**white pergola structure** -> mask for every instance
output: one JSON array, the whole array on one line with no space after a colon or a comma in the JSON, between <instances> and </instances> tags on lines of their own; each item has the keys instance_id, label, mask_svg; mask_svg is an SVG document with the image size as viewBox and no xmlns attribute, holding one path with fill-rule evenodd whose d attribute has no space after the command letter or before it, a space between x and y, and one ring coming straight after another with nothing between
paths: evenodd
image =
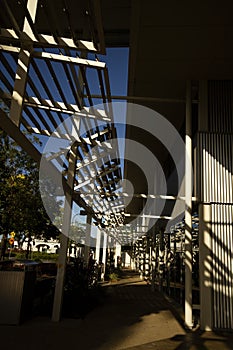
<instances>
[{"instance_id":1,"label":"white pergola structure","mask_svg":"<svg viewBox=\"0 0 233 350\"><path fill-rule=\"evenodd\" d=\"M64 279L72 205L74 201L84 209L87 216L87 222L90 226L93 218L97 225L104 227L103 218L111 208L109 204L121 178L121 170L117 145L112 152L107 151L108 141L117 137L111 111L108 107L99 112L92 107L97 103L111 103L111 96L108 70L105 63L99 61L97 54L105 54L105 49L99 1L90 1L80 2L78 9L74 2L66 1L53 2L41 0L3 1L1 11L0 51L2 68L0 72L1 80L0 94L2 105L0 112L0 127L4 130L40 164L42 157L41 151L30 141L29 134L37 135L46 139L52 137L69 141L69 148L52 151L47 156L46 172L56 178L61 173L65 193L64 216L61 230L60 249L52 320L56 321L60 320ZM88 262L89 255L90 229L87 224L85 257ZM111 216L111 223L119 224L123 219L121 213L116 213ZM85 133L80 135L79 125L82 121ZM102 143L103 147L95 149L95 154L90 151ZM115 204L122 205L122 199L116 199ZM92 53L92 59L87 58L88 53ZM98 93L98 99L91 96ZM8 108L9 114L4 107Z\"/></svg>"}]
</instances>

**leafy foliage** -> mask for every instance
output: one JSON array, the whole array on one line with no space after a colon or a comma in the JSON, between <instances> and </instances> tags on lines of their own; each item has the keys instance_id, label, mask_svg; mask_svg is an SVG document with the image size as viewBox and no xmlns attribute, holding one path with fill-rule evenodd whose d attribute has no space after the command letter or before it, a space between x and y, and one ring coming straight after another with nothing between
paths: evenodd
<instances>
[{"instance_id":1,"label":"leafy foliage","mask_svg":"<svg viewBox=\"0 0 233 350\"><path fill-rule=\"evenodd\" d=\"M58 254L53 253L41 252L32 252L30 258L32 260L38 261L43 260L49 260L54 261L56 262L58 258ZM26 259L25 252L18 252L15 254L15 258L18 259Z\"/></svg>"},{"instance_id":2,"label":"leafy foliage","mask_svg":"<svg viewBox=\"0 0 233 350\"><path fill-rule=\"evenodd\" d=\"M4 131L0 130L0 176L1 180L0 187L0 231L3 235L1 257L6 249L6 243L7 235L13 230L16 234L15 238L20 246L26 238L31 236L48 238L52 237L56 237L58 233L57 229L53 226L44 209L39 190L39 171L37 163L9 137ZM56 211L55 199L51 195L51 202L53 202L54 216L58 214ZM31 141L39 143L39 140L31 137Z\"/></svg>"}]
</instances>

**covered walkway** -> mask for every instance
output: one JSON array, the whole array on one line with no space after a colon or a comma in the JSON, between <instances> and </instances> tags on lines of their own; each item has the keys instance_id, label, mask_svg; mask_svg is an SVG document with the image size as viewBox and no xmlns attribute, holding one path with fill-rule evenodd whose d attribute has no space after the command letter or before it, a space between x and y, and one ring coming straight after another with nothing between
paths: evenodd
<instances>
[{"instance_id":1,"label":"covered walkway","mask_svg":"<svg viewBox=\"0 0 233 350\"><path fill-rule=\"evenodd\" d=\"M0 336L2 348L13 349L16 345L18 350L37 349L50 349L75 348L84 350L144 349L209 349L233 349L233 334L218 335L211 332L204 333L198 330L191 332L184 329L182 325L182 315L157 291L152 292L151 287L141 280L138 275L131 271L126 270L122 279L117 282L103 284L104 291L106 291L104 301L82 319L64 319L59 323L54 323L48 318L35 318L19 326L0 326Z\"/></svg>"},{"instance_id":2,"label":"covered walkway","mask_svg":"<svg viewBox=\"0 0 233 350\"><path fill-rule=\"evenodd\" d=\"M40 191L46 212L59 231L60 244L52 316L54 322L60 321L67 261L71 253L82 259L85 269L92 255L101 268L101 278L121 261L122 256L129 256L130 266L136 268L145 279L180 302L184 306L185 323L190 330L187 334L174 317L169 304L143 281L134 276L112 285L105 285L106 296L102 305L92 311L83 319L63 320L59 325L47 319L36 319L20 327L0 327L0 341L10 348L61 348L68 345L84 349L124 349L136 347L166 349L190 348L193 340L197 349L231 348L231 338L218 338L212 333L195 333L193 326L193 310L200 310L200 328L207 331L218 330L233 331L233 164L232 160L233 138L233 45L232 1L227 0L224 6L217 1L197 1L192 3L168 1L160 4L153 0L86 1L66 0L3 0L0 16L0 128L37 162L40 175ZM123 64L114 54L108 55L108 49L127 48L129 57L128 74L118 74L115 67ZM1 255L4 258L10 235L16 229L8 227L8 215L1 222L7 222L2 233ZM127 93L123 95L112 88L114 79L122 87L126 76L128 80ZM33 235L26 227L24 234L29 243ZM17 227L15 241L22 231ZM114 75L110 75L111 59ZM42 144L33 144L34 137ZM0 213L6 213L3 203Z\"/></svg>"}]
</instances>

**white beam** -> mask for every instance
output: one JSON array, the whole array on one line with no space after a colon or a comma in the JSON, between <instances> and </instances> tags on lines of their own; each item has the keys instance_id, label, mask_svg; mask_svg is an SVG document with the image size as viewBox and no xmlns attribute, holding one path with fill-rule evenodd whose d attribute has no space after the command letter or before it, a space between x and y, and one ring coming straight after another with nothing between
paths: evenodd
<instances>
[{"instance_id":1,"label":"white beam","mask_svg":"<svg viewBox=\"0 0 233 350\"><path fill-rule=\"evenodd\" d=\"M96 239L96 244L95 259L97 263L98 264L99 264L100 256L100 252L101 236L101 230L100 232L99 228L97 228Z\"/></svg>"},{"instance_id":2,"label":"white beam","mask_svg":"<svg viewBox=\"0 0 233 350\"><path fill-rule=\"evenodd\" d=\"M192 315L192 132L191 128L192 122L191 110L192 112L191 89L191 82L189 81L187 82L186 93L186 132L185 141L186 145L185 158L185 323L188 328L192 328L193 324Z\"/></svg>"},{"instance_id":3,"label":"white beam","mask_svg":"<svg viewBox=\"0 0 233 350\"><path fill-rule=\"evenodd\" d=\"M52 60L62 62L68 63L75 64L87 67L99 69L103 69L106 68L106 63L102 62L85 59L81 58L63 55L49 53L47 52L43 52L33 51L32 56L35 58Z\"/></svg>"},{"instance_id":4,"label":"white beam","mask_svg":"<svg viewBox=\"0 0 233 350\"><path fill-rule=\"evenodd\" d=\"M87 223L86 227L85 238L84 257L84 261L86 265L86 267L88 266L90 251L90 246L91 230L91 226L92 218L90 214L88 212L86 222Z\"/></svg>"},{"instance_id":5,"label":"white beam","mask_svg":"<svg viewBox=\"0 0 233 350\"><path fill-rule=\"evenodd\" d=\"M103 234L103 250L102 259L103 269L102 274L104 275L100 277L103 279L104 279L104 277L106 266L106 257L107 241L107 237L108 237L106 233L104 231Z\"/></svg>"},{"instance_id":6,"label":"white beam","mask_svg":"<svg viewBox=\"0 0 233 350\"><path fill-rule=\"evenodd\" d=\"M57 268L57 273L55 291L54 297L52 317L52 321L56 322L60 321L62 307L64 283L66 266L67 254L69 236L69 232L72 213L72 204L73 202L72 197L72 193L66 193L65 203L64 208L64 213L62 227L62 233L60 237L60 245L58 261ZM68 186L73 190L74 179L76 164L76 147L74 143L71 149L69 161L67 181Z\"/></svg>"},{"instance_id":7,"label":"white beam","mask_svg":"<svg viewBox=\"0 0 233 350\"><path fill-rule=\"evenodd\" d=\"M73 39L69 38L62 37L58 37L56 42L53 36L49 35L42 34L38 34L39 39L38 41L35 37L33 33L30 38L33 44L36 44L41 45L45 47L55 47L59 46L61 48L66 48L78 50L86 50L98 53L100 51L94 46L93 42L88 41L84 40L77 40L77 46L74 42ZM20 38L19 38L15 32L14 30L1 28L1 32L0 39L11 39L16 42L22 41L28 41L28 37L29 36L24 33L23 32Z\"/></svg>"},{"instance_id":8,"label":"white beam","mask_svg":"<svg viewBox=\"0 0 233 350\"><path fill-rule=\"evenodd\" d=\"M115 265L116 269L118 266L118 257L122 258L121 257L121 244L117 241L116 240L115 247Z\"/></svg>"},{"instance_id":9,"label":"white beam","mask_svg":"<svg viewBox=\"0 0 233 350\"><path fill-rule=\"evenodd\" d=\"M77 105L75 104L64 104L63 102L59 101L52 101L48 99L44 99L40 98L40 100L36 97L32 96L24 99L24 105L35 108L38 108L52 111L64 113L74 115L76 115L82 118L87 118L94 119L102 121L111 121L111 119L107 117L107 115L100 110L93 110L85 108L85 107L80 111ZM10 93L5 92L1 94L1 98L11 100L12 97ZM107 130L102 132L105 133L109 131ZM1 50L1 45L0 48Z\"/></svg>"},{"instance_id":10,"label":"white beam","mask_svg":"<svg viewBox=\"0 0 233 350\"><path fill-rule=\"evenodd\" d=\"M8 39L19 40L19 37L18 36L13 29L7 29L1 28L1 32L0 39Z\"/></svg>"},{"instance_id":11,"label":"white beam","mask_svg":"<svg viewBox=\"0 0 233 350\"><path fill-rule=\"evenodd\" d=\"M170 103L178 103L185 104L185 99L167 98L160 97L140 96L135 96L117 95L111 95L111 99L113 100L117 100L136 101L146 101L151 102ZM102 97L103 96L98 94L94 94L93 93L92 98L101 99ZM193 103L197 103L198 102L197 100L193 100ZM83 96L86 97L86 95Z\"/></svg>"},{"instance_id":12,"label":"white beam","mask_svg":"<svg viewBox=\"0 0 233 350\"><path fill-rule=\"evenodd\" d=\"M28 0L27 3L27 8L30 15L33 23L35 22L36 15L37 9L38 0ZM27 19L27 17L25 17L23 32L26 33L29 38L33 38L34 36L32 29Z\"/></svg>"},{"instance_id":13,"label":"white beam","mask_svg":"<svg viewBox=\"0 0 233 350\"><path fill-rule=\"evenodd\" d=\"M18 65L15 78L14 90L13 91L10 110L10 117L13 122L18 126L20 125L20 121L23 107L23 103L27 80L27 76L29 68L30 60L30 56L32 48L32 44L27 44L27 48L22 45L22 48L19 53L18 60ZM28 0L27 6L33 22L35 21L36 12L38 0ZM25 16L23 32L30 37L32 31L30 26Z\"/></svg>"},{"instance_id":14,"label":"white beam","mask_svg":"<svg viewBox=\"0 0 233 350\"><path fill-rule=\"evenodd\" d=\"M23 107L23 104L24 96L26 88L27 76L29 68L30 60L30 49L21 49L18 58L18 65L15 78L14 90L13 91L10 110L10 117L13 122L18 126L19 126Z\"/></svg>"},{"instance_id":15,"label":"white beam","mask_svg":"<svg viewBox=\"0 0 233 350\"><path fill-rule=\"evenodd\" d=\"M54 46L58 46L64 48L74 49L79 50L86 50L96 52L98 51L95 47L93 43L89 41L83 40L77 40L77 45L75 44L74 43L73 39L70 38L58 37L57 42L55 40L53 36L43 34L39 34L39 43L42 43L48 45ZM33 41L37 42L36 40Z\"/></svg>"},{"instance_id":16,"label":"white beam","mask_svg":"<svg viewBox=\"0 0 233 350\"><path fill-rule=\"evenodd\" d=\"M17 53L21 52L20 51L20 49L21 48L12 46L6 45L0 45L0 50L8 52Z\"/></svg>"}]
</instances>

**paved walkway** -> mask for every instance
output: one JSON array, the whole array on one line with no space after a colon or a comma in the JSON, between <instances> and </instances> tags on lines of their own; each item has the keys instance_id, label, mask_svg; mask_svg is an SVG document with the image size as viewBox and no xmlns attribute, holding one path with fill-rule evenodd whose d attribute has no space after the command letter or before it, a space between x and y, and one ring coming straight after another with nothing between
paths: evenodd
<instances>
[{"instance_id":1,"label":"paved walkway","mask_svg":"<svg viewBox=\"0 0 233 350\"><path fill-rule=\"evenodd\" d=\"M190 332L186 332L175 316L170 304L166 301L160 293L151 291L150 287L144 282L139 279L137 275L131 273L125 278L116 283L102 285L106 290L106 296L103 303L87 314L84 319L64 319L59 323L53 323L47 318L37 317L19 326L0 326L0 339L1 349L34 350L40 349L57 350L63 349L98 350L115 350L126 349L130 350L155 349L163 350L184 349L219 349L223 350L228 349L233 349L233 334L217 335L213 333Z\"/></svg>"}]
</instances>

